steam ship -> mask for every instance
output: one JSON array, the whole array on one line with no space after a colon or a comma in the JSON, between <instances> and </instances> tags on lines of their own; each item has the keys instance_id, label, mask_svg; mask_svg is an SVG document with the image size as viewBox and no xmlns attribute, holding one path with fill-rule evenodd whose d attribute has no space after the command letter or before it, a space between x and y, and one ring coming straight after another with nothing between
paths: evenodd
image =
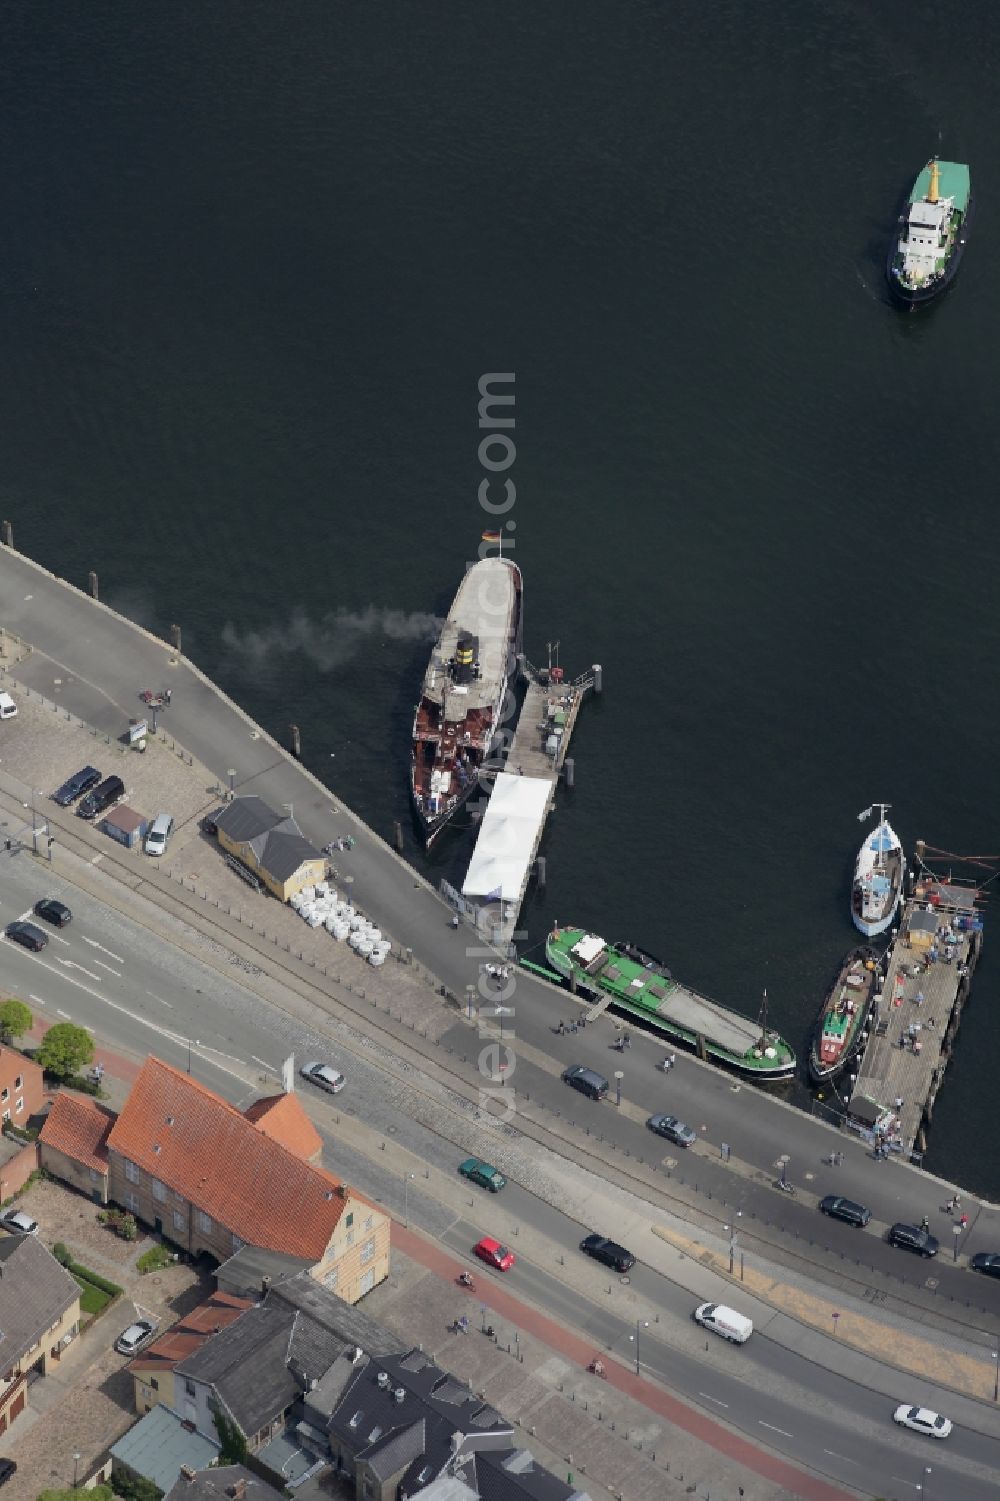
<instances>
[{"instance_id":1,"label":"steam ship","mask_svg":"<svg viewBox=\"0 0 1000 1501\"><path fill-rule=\"evenodd\" d=\"M476 787L480 768L488 758L500 730L506 692L521 644L522 614L522 580L519 568L510 560L499 556L482 559L468 570L458 590L440 636L432 652L415 713L412 736L411 789L413 803L426 847L430 847Z\"/></svg>"}]
</instances>

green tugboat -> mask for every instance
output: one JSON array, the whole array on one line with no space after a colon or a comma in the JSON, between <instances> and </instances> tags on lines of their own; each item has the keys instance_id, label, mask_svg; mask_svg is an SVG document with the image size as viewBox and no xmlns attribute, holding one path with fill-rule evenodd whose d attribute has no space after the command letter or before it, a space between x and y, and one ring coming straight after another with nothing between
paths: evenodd
<instances>
[{"instance_id":1,"label":"green tugboat","mask_svg":"<svg viewBox=\"0 0 1000 1501\"><path fill-rule=\"evenodd\" d=\"M582 929L554 927L546 939L547 964L576 991L611 999L612 1003L679 1045L688 1047L752 1080L767 1082L788 1078L795 1073L796 1061L793 1051L778 1034L767 1029L766 997L760 1020L756 1023L678 984L655 959L631 944L608 945L603 939Z\"/></svg>"},{"instance_id":2,"label":"green tugboat","mask_svg":"<svg viewBox=\"0 0 1000 1501\"><path fill-rule=\"evenodd\" d=\"M890 289L899 302L911 310L932 301L949 286L957 273L965 246L972 205L970 170L967 165L933 158L922 170L915 182L897 224L887 257L887 276Z\"/></svg>"}]
</instances>

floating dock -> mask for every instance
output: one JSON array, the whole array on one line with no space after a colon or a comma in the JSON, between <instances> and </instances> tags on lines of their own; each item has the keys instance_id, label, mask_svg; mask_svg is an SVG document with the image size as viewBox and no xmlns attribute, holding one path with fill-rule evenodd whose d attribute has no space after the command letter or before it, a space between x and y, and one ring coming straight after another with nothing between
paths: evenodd
<instances>
[{"instance_id":1,"label":"floating dock","mask_svg":"<svg viewBox=\"0 0 1000 1501\"><path fill-rule=\"evenodd\" d=\"M858 1067L846 1112L848 1125L906 1155L919 1157L926 1148L926 1132L951 1054L983 940L982 919L976 905L977 889L928 877L919 879L903 908L899 928L890 952L884 987L878 1002L878 1019Z\"/></svg>"},{"instance_id":2,"label":"floating dock","mask_svg":"<svg viewBox=\"0 0 1000 1501\"><path fill-rule=\"evenodd\" d=\"M567 754L580 709L588 692L602 692L602 670L599 664L570 682L559 667L538 670L522 656L518 665L528 684L506 761L488 765L479 778L492 791L461 893L442 881L443 894L494 946L510 955L528 884L534 875L542 886L545 882L545 862L537 853L561 776L568 788L575 784L575 764Z\"/></svg>"}]
</instances>

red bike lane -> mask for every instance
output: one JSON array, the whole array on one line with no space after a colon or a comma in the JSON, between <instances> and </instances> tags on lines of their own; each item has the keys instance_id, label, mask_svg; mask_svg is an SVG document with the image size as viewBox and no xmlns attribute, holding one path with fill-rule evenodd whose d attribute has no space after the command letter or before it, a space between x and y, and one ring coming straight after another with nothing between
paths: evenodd
<instances>
[{"instance_id":1,"label":"red bike lane","mask_svg":"<svg viewBox=\"0 0 1000 1501\"><path fill-rule=\"evenodd\" d=\"M594 1349L593 1345L507 1292L491 1279L479 1278L474 1291L478 1300L584 1370L600 1354L609 1384L659 1416L767 1480L808 1501L857 1501L857 1492L848 1492L766 1451L617 1362ZM466 1267L417 1233L393 1221L393 1244L428 1271L453 1282Z\"/></svg>"}]
</instances>

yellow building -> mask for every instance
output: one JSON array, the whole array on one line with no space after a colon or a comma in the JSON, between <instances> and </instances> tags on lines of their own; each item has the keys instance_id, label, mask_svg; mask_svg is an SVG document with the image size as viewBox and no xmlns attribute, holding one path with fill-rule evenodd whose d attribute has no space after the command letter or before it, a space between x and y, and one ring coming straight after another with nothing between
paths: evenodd
<instances>
[{"instance_id":1,"label":"yellow building","mask_svg":"<svg viewBox=\"0 0 1000 1501\"><path fill-rule=\"evenodd\" d=\"M286 903L298 891L323 879L326 872L325 858L305 839L291 815L276 812L257 796L235 797L214 819L220 846L254 875L274 895Z\"/></svg>"}]
</instances>

